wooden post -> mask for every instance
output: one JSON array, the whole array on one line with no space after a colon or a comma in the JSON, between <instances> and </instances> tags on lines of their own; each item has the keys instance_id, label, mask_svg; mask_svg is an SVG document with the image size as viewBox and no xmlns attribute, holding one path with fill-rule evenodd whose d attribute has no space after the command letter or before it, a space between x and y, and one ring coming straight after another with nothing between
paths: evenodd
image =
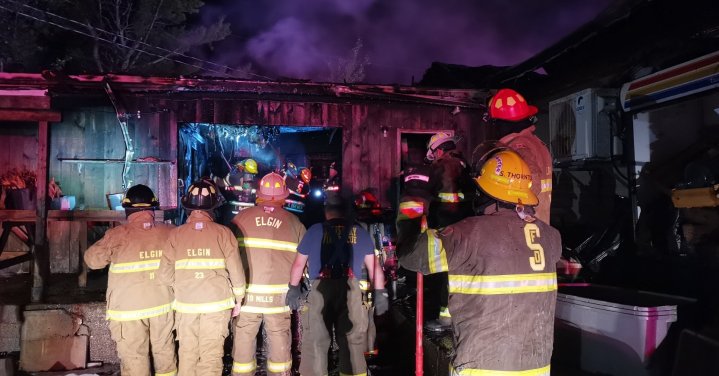
<instances>
[{"instance_id":1,"label":"wooden post","mask_svg":"<svg viewBox=\"0 0 719 376\"><path fill-rule=\"evenodd\" d=\"M32 277L31 302L38 302L42 300L45 282L49 269L49 260L47 256L46 241L47 209L46 200L47 194L48 172L47 165L49 156L48 141L48 121L40 121L38 124L38 144L37 167L36 193L37 209L33 250L34 254L32 265Z\"/></svg>"},{"instance_id":2,"label":"wooden post","mask_svg":"<svg viewBox=\"0 0 719 376\"><path fill-rule=\"evenodd\" d=\"M179 197L177 197L178 187L178 136L179 138L177 119L174 102L170 102L169 111L167 118L169 125L169 141L170 145L169 156L165 157L171 161L170 170L170 176L171 180L170 184L171 196L170 206L179 207Z\"/></svg>"},{"instance_id":3,"label":"wooden post","mask_svg":"<svg viewBox=\"0 0 719 376\"><path fill-rule=\"evenodd\" d=\"M80 221L79 238L79 247L80 269L80 273L78 277L78 286L82 288L87 287L87 280L88 266L84 260L84 255L88 247L88 221Z\"/></svg>"}]
</instances>

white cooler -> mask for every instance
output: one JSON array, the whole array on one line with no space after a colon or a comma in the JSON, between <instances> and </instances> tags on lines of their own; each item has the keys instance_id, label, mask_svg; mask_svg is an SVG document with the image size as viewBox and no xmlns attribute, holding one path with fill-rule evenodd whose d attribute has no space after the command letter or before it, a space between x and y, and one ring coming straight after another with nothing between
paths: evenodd
<instances>
[{"instance_id":1,"label":"white cooler","mask_svg":"<svg viewBox=\"0 0 719 376\"><path fill-rule=\"evenodd\" d=\"M572 344L556 343L554 356L561 360L563 354L556 352L571 347L573 352L579 352L581 368L587 371L613 375L643 375L648 373L645 368L653 353L665 338L672 323L677 321L677 304L690 303L694 300L679 297L591 284L567 284L560 286L556 308L556 332L574 332L569 336L557 336L558 340L572 338Z\"/></svg>"}]
</instances>

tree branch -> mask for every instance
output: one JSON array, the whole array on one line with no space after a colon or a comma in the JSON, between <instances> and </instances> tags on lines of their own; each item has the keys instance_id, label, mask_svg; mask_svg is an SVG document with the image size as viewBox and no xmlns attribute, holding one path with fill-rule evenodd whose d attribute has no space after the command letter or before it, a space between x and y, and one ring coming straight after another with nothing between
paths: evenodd
<instances>
[{"instance_id":1,"label":"tree branch","mask_svg":"<svg viewBox=\"0 0 719 376\"><path fill-rule=\"evenodd\" d=\"M138 49L141 43L146 43L150 35L159 16L159 11L161 8L164 0L160 0L157 4L152 20L143 37L134 44L133 50ZM130 63L130 66L134 66L137 62L141 54L137 52L134 56Z\"/></svg>"},{"instance_id":2,"label":"tree branch","mask_svg":"<svg viewBox=\"0 0 719 376\"><path fill-rule=\"evenodd\" d=\"M99 42L97 34L95 28L91 25L89 21L86 21L86 25L89 32L92 36L94 42L93 45L93 58L98 69L100 73L104 73L104 67L100 55L99 46Z\"/></svg>"}]
</instances>

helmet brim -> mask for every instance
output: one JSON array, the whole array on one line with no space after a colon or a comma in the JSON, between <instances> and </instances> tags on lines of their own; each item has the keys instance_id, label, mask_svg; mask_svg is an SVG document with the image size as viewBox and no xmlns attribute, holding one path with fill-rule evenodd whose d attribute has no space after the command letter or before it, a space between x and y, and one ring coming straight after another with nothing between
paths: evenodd
<instances>
[{"instance_id":1,"label":"helmet brim","mask_svg":"<svg viewBox=\"0 0 719 376\"><path fill-rule=\"evenodd\" d=\"M500 117L497 119L504 120L514 122L518 122L529 118L537 114L538 113L538 109L537 107L532 105L528 105L528 106L526 114L504 117Z\"/></svg>"},{"instance_id":2,"label":"helmet brim","mask_svg":"<svg viewBox=\"0 0 719 376\"><path fill-rule=\"evenodd\" d=\"M510 204L519 205L536 206L539 202L538 198L530 189L523 195L519 195L517 191L515 194L508 194L515 197L517 201L510 201L499 197L503 197L503 192L508 190L505 188L499 187L492 185L484 180L474 179L476 184L483 193L498 201Z\"/></svg>"}]
</instances>

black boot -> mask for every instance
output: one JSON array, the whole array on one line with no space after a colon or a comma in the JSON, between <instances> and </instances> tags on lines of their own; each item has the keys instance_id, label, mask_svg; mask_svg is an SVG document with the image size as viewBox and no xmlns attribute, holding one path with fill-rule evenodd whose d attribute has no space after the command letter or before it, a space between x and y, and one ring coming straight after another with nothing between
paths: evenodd
<instances>
[{"instance_id":1,"label":"black boot","mask_svg":"<svg viewBox=\"0 0 719 376\"><path fill-rule=\"evenodd\" d=\"M441 332L451 330L451 320L447 318L440 317L440 318L426 322L423 327L428 331L433 332Z\"/></svg>"}]
</instances>

